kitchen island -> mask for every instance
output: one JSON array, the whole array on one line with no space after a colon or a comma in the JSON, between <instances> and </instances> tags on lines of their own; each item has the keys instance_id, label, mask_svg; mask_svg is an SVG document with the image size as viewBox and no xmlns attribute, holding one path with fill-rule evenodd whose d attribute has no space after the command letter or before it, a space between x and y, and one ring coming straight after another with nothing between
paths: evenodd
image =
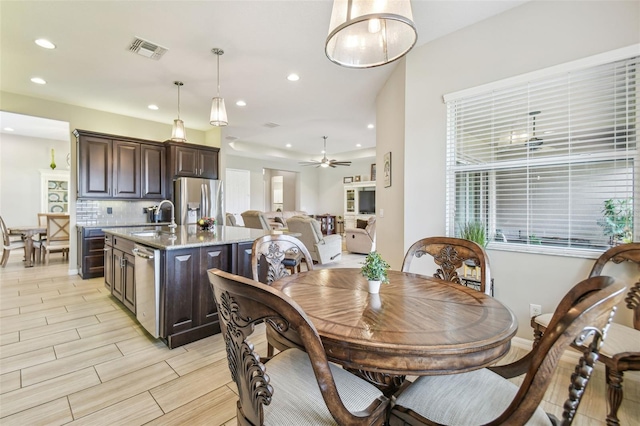
<instances>
[{"instance_id":1,"label":"kitchen island","mask_svg":"<svg viewBox=\"0 0 640 426\"><path fill-rule=\"evenodd\" d=\"M105 287L132 312L151 335L161 338L171 349L220 332L217 310L212 295L206 271L215 268L251 278L251 247L254 240L264 235L266 231L248 228L217 226L212 231L202 231L196 224L176 227L175 233L171 233L167 226L153 226L104 229L105 237Z\"/></svg>"}]
</instances>

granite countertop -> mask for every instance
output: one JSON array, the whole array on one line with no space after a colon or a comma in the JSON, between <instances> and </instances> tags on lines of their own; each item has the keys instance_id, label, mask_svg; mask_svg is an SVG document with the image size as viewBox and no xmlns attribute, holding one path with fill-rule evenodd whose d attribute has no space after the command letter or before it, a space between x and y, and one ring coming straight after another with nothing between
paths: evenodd
<instances>
[{"instance_id":1,"label":"granite countertop","mask_svg":"<svg viewBox=\"0 0 640 426\"><path fill-rule=\"evenodd\" d=\"M85 229L83 228L92 229L98 229L115 228L132 227L155 226L169 225L171 223L169 222L150 223L146 222L140 222L136 223L108 224L109 223L101 224L94 224L88 225L76 224L77 229Z\"/></svg>"},{"instance_id":2,"label":"granite countertop","mask_svg":"<svg viewBox=\"0 0 640 426\"><path fill-rule=\"evenodd\" d=\"M163 250L167 250L200 247L253 241L269 232L262 230L242 227L224 226L215 226L215 231L201 231L197 225L180 225L175 229L175 234L171 234L168 226L155 226L108 228L104 229L105 233L120 237L143 245Z\"/></svg>"}]
</instances>

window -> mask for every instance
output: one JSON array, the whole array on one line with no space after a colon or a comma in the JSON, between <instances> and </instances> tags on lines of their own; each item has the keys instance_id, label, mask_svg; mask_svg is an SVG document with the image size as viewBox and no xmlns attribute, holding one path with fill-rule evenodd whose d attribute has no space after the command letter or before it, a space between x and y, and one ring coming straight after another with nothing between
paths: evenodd
<instances>
[{"instance_id":1,"label":"window","mask_svg":"<svg viewBox=\"0 0 640 426\"><path fill-rule=\"evenodd\" d=\"M636 124L638 119L637 100L638 88L636 84L638 59L619 52L608 54L606 62L593 65L593 58L553 69L445 96L447 107L447 235L459 235L460 226L470 221L481 221L486 225L493 247L511 250L586 255L591 251L602 251L617 242L633 239L634 181L638 165ZM623 56L624 59L611 60L611 56Z\"/></svg>"}]
</instances>

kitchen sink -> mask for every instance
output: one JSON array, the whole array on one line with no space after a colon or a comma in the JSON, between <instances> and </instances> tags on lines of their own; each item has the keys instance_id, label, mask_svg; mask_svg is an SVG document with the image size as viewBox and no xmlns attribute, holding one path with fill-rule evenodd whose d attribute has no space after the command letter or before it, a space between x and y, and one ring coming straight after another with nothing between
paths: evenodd
<instances>
[{"instance_id":1,"label":"kitchen sink","mask_svg":"<svg viewBox=\"0 0 640 426\"><path fill-rule=\"evenodd\" d=\"M145 237L160 237L164 235L172 235L171 233L167 231L153 230L144 230L146 231L142 231L132 232L131 234L132 236Z\"/></svg>"}]
</instances>

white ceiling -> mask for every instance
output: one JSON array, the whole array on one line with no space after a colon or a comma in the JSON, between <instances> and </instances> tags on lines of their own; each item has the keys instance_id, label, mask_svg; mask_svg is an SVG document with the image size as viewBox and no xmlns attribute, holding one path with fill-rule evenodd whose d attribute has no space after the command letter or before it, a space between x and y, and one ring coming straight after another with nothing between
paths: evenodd
<instances>
[{"instance_id":1,"label":"white ceiling","mask_svg":"<svg viewBox=\"0 0 640 426\"><path fill-rule=\"evenodd\" d=\"M187 128L208 131L211 98L216 94L216 57L210 52L215 46L226 51L220 59L221 96L225 98L230 124L222 130L223 143L235 139L238 147L251 148L257 145L291 158L307 159L321 156L323 134L328 136L327 152L340 160L359 157L355 150L371 150L375 145L375 131L366 127L375 121L375 96L394 68L394 64L363 70L347 69L331 63L325 56L324 47L333 1L270 1L210 1L0 1L1 74L0 90L170 124L177 116L177 91L173 81L182 80L180 113ZM519 5L526 1L437 1L413 0L412 5L420 45ZM168 52L158 61L130 53L127 49L135 35L167 48ZM33 43L36 38L45 38L58 45L55 50L42 49ZM290 82L285 78L293 71L301 76L298 82ZM47 85L39 85L29 82L35 76L45 78ZM2 128L10 125L7 115L2 115ZM246 100L247 107L237 107L235 101ZM159 111L148 110L149 103L159 105ZM277 123L279 127L267 128L265 123Z\"/></svg>"}]
</instances>

